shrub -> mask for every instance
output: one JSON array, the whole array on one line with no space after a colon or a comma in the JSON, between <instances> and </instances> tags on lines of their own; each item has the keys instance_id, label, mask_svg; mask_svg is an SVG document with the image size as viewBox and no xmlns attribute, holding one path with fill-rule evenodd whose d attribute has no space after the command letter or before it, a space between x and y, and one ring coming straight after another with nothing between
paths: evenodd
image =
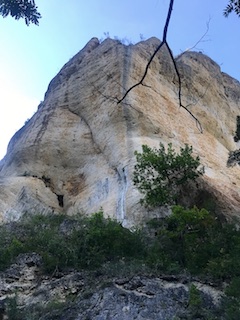
<instances>
[{"instance_id":1,"label":"shrub","mask_svg":"<svg viewBox=\"0 0 240 320\"><path fill-rule=\"evenodd\" d=\"M180 206L173 206L173 213L160 224L156 224L155 230L156 236L155 240L148 249L148 262L151 267L162 271L174 273L187 271L192 274L206 276L218 281L231 280L233 277L240 276L240 257L239 253L240 247L240 232L236 230L233 226L225 224L224 225L206 210L197 208L185 209Z\"/></svg>"},{"instance_id":2,"label":"shrub","mask_svg":"<svg viewBox=\"0 0 240 320\"><path fill-rule=\"evenodd\" d=\"M72 242L77 243L76 253L78 266L82 268L95 268L107 261L115 261L124 258L133 258L140 257L143 253L144 250L140 235L137 231L133 232L121 226L121 224L116 221L109 218L105 219L102 212L100 212L93 215L92 217L85 220L85 227L74 232L72 236L74 240Z\"/></svg>"},{"instance_id":3,"label":"shrub","mask_svg":"<svg viewBox=\"0 0 240 320\"><path fill-rule=\"evenodd\" d=\"M199 273L208 264L210 251L208 247L211 236L211 231L216 222L209 212L204 209L199 210L196 207L191 209L185 209L180 206L174 206L172 210L172 214L166 218L162 225L157 230L157 236L155 243L151 249L155 251L155 257L157 254L161 256L161 260L166 262L162 265L169 272L173 272L173 266L175 266L175 273L186 269L193 273Z\"/></svg>"},{"instance_id":4,"label":"shrub","mask_svg":"<svg viewBox=\"0 0 240 320\"><path fill-rule=\"evenodd\" d=\"M134 174L133 181L141 193L143 193L144 197L141 201L141 203L147 206L158 206L168 204L175 204L180 193L181 188L190 181L195 181L203 172L203 168L199 169L200 163L200 159L197 155L196 159L192 155L192 147L186 144L185 147L180 149L180 154L177 154L172 147L172 143L169 143L167 151L162 143L160 143L160 149L153 148L153 149L146 145L142 145L142 153L135 152L137 163L134 169Z\"/></svg>"},{"instance_id":5,"label":"shrub","mask_svg":"<svg viewBox=\"0 0 240 320\"><path fill-rule=\"evenodd\" d=\"M69 268L82 269L94 269L99 267L104 263L108 261L113 262L122 259L141 259L144 255L144 246L142 241L140 232L136 231L134 232L122 227L120 223L109 218L105 219L102 212L98 212L91 217L81 217L75 218L64 215L37 215L32 217L28 217L19 223L18 226L7 232L6 228L2 227L2 233L0 229L0 269L4 269L11 264L20 253L29 253L34 252L39 254L43 259L43 271L49 274ZM63 231L65 225L68 225L67 230Z\"/></svg>"},{"instance_id":6,"label":"shrub","mask_svg":"<svg viewBox=\"0 0 240 320\"><path fill-rule=\"evenodd\" d=\"M191 284L190 289L189 287L189 292L188 311L191 318L192 319L204 318L203 317L202 311L203 303L200 292L194 284Z\"/></svg>"}]
</instances>

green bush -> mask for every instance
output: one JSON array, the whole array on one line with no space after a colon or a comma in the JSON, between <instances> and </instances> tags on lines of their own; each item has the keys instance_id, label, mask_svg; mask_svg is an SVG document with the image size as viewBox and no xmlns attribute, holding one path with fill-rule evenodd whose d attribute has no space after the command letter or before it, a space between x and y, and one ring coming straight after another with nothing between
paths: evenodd
<instances>
[{"instance_id":1,"label":"green bush","mask_svg":"<svg viewBox=\"0 0 240 320\"><path fill-rule=\"evenodd\" d=\"M203 303L200 292L194 284L193 283L190 287L189 292L188 310L190 318L192 319L196 319L200 318L200 319L204 317L203 314L202 310L203 308Z\"/></svg>"},{"instance_id":2,"label":"green bush","mask_svg":"<svg viewBox=\"0 0 240 320\"><path fill-rule=\"evenodd\" d=\"M77 265L81 268L93 268L98 267L107 261L115 261L124 258L124 259L141 257L144 251L140 233L136 232L132 232L127 229L122 227L121 224L109 218L105 219L102 212L100 212L85 220L85 225L84 229L76 230L72 235L73 242L77 243L76 249Z\"/></svg>"},{"instance_id":3,"label":"green bush","mask_svg":"<svg viewBox=\"0 0 240 320\"><path fill-rule=\"evenodd\" d=\"M43 258L43 271L50 274L56 271L60 271L67 268L71 268L82 269L82 268L93 269L99 267L104 263L108 261L117 261L121 259L141 259L144 255L144 248L140 232L136 231L132 232L127 229L122 227L117 221L103 218L103 212L99 212L89 218L85 217L72 218L65 215L48 215L50 216L39 215L28 217L21 221L14 229L7 232L6 228L2 227L0 242L0 269L3 269L10 265L20 253L36 252ZM70 225L65 232L61 231L65 225Z\"/></svg>"},{"instance_id":4,"label":"green bush","mask_svg":"<svg viewBox=\"0 0 240 320\"><path fill-rule=\"evenodd\" d=\"M239 253L240 247L240 232L230 225L223 225L212 215L208 211L204 209L199 210L198 208L186 209L179 206L173 206L173 213L160 224L155 224L154 228L157 235L155 240L151 245L148 251L148 262L151 267L164 271L177 273L185 270L193 274L206 276L219 281L232 279L233 277L240 276L240 257Z\"/></svg>"},{"instance_id":5,"label":"green bush","mask_svg":"<svg viewBox=\"0 0 240 320\"><path fill-rule=\"evenodd\" d=\"M186 144L185 147L180 149L180 154L177 154L172 147L172 143L169 143L167 151L162 143L160 143L160 149L153 148L153 149L146 145L142 145L142 153L135 152L137 163L135 166L133 181L141 193L143 193L144 197L141 201L141 203L147 206L159 206L167 204L176 204L179 196L181 188L190 181L195 181L203 172L203 168L199 169L200 163L200 159L197 155L196 159L192 155L192 147Z\"/></svg>"}]
</instances>

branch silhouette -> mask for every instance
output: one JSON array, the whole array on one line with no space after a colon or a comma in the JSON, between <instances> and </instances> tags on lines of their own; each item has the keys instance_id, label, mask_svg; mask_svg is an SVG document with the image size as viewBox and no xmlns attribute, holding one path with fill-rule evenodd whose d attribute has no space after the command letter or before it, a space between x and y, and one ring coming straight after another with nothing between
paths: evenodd
<instances>
[{"instance_id":1,"label":"branch silhouette","mask_svg":"<svg viewBox=\"0 0 240 320\"><path fill-rule=\"evenodd\" d=\"M144 74L143 75L139 82L138 82L130 87L125 93L122 98L118 100L117 104L120 104L134 88L140 85L144 85L143 82L147 75L148 71L149 68L154 58L164 45L165 45L169 54L175 70L178 80L178 94L179 106L188 112L195 121L198 128L201 133L203 132L202 126L199 120L194 115L187 107L183 105L182 100L182 86L181 77L175 60L169 45L168 46L167 37L168 29L170 21L174 3L174 0L170 0L167 17L166 20L163 32L163 39L159 46L156 49L150 58L145 68Z\"/></svg>"}]
</instances>

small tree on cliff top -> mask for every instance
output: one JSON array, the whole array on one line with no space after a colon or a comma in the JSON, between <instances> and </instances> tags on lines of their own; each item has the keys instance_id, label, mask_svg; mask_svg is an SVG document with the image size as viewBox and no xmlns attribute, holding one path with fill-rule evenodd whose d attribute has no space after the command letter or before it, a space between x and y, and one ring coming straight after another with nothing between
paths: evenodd
<instances>
[{"instance_id":1,"label":"small tree on cliff top","mask_svg":"<svg viewBox=\"0 0 240 320\"><path fill-rule=\"evenodd\" d=\"M141 193L143 193L144 197L141 201L141 203L147 206L158 206L168 204L175 204L180 193L180 189L190 181L196 180L203 172L203 167L199 169L200 163L200 159L197 155L196 159L192 155L192 147L186 144L185 147L180 149L180 153L177 155L170 142L166 152L164 145L160 143L160 149L153 148L153 149L146 145L141 146L143 153L135 152L137 163L134 169L134 176L133 181Z\"/></svg>"}]
</instances>

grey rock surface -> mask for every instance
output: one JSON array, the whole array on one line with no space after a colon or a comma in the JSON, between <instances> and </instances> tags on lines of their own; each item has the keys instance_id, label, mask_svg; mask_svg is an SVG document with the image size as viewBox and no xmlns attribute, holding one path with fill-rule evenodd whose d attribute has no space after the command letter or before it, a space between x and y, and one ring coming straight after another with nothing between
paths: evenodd
<instances>
[{"instance_id":1,"label":"grey rock surface","mask_svg":"<svg viewBox=\"0 0 240 320\"><path fill-rule=\"evenodd\" d=\"M16 297L19 310L24 310L24 316L28 319L36 319L35 310L44 309L48 305L52 305L48 312L43 312L41 320L59 319L70 320L85 320L89 319L94 320L155 320L182 319L190 312L189 299L189 288L193 283L198 289L201 295L203 303L202 308L208 310L217 310L221 302L222 292L210 285L204 284L195 280L184 277L169 276L155 277L135 275L137 276L116 277L101 275L95 272L91 273L70 271L68 273L56 274L52 276L41 275L41 257L34 253L32 254L21 254L13 265L4 272L0 272L0 309L2 305L2 314L6 314L7 299Z\"/></svg>"}]
</instances>

